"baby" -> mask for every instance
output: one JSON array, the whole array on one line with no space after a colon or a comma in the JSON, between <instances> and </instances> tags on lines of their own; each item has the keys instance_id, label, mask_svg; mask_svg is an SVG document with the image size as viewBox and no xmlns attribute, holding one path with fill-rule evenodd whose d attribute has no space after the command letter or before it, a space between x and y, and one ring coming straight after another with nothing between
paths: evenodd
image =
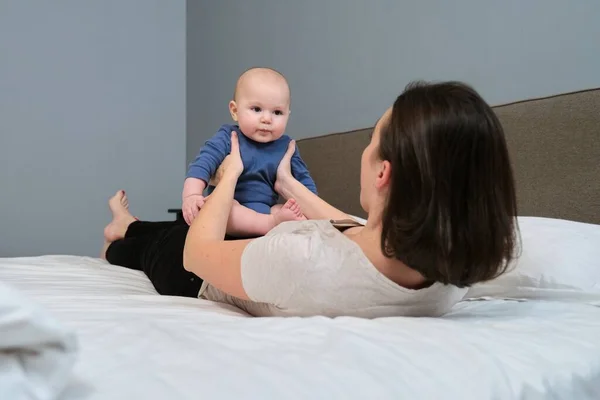
<instances>
[{"instance_id":1,"label":"baby","mask_svg":"<svg viewBox=\"0 0 600 400\"><path fill-rule=\"evenodd\" d=\"M264 235L275 226L284 221L305 219L294 200L290 200L282 206L277 204L278 196L274 189L277 168L292 138L284 134L290 113L290 89L284 76L275 70L267 68L252 68L243 73L237 81L233 98L229 104L230 115L237 125L226 124L221 126L217 133L205 143L194 161L189 165L182 196L182 212L187 223L191 224L205 200L203 193L217 169L231 149L231 133L233 129L238 133L240 152L244 166L244 170L237 183L234 197L235 201L230 214L227 229L229 235L240 237ZM316 186L296 148L291 162L293 175L310 190L316 194ZM208 186L210 194L215 186Z\"/></svg>"}]
</instances>

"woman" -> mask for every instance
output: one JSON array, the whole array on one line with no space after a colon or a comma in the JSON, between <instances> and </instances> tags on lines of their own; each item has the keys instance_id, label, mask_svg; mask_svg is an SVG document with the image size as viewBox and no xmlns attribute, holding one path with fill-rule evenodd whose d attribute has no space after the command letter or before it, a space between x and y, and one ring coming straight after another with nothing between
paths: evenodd
<instances>
[{"instance_id":1,"label":"woman","mask_svg":"<svg viewBox=\"0 0 600 400\"><path fill-rule=\"evenodd\" d=\"M463 298L469 285L494 278L503 273L513 257L516 239L516 202L513 176L502 127L492 110L474 90L461 83L448 82L436 84L411 84L376 123L371 141L362 154L360 204L369 216L365 226L356 223L346 214L323 201L294 179L290 171L290 158L294 150L294 142L279 165L276 188L282 197L295 200L308 220L281 224L262 238L226 242L225 231L237 179L243 169L236 137L232 136L232 152L223 164L220 182L188 230L184 225L136 222L126 209L126 198L119 194L110 201L115 218L105 231L108 247L106 257L109 262L144 270L161 293L200 297L236 305L255 316L306 316L310 315L375 317L399 315L410 316L440 316ZM204 282L199 292L200 279Z\"/></svg>"}]
</instances>

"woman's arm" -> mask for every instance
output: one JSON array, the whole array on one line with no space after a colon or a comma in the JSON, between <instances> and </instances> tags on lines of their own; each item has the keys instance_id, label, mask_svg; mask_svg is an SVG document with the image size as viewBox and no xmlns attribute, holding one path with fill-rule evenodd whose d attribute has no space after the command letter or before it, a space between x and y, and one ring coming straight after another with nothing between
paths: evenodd
<instances>
[{"instance_id":1,"label":"woman's arm","mask_svg":"<svg viewBox=\"0 0 600 400\"><path fill-rule=\"evenodd\" d=\"M241 272L241 257L244 249L251 240L224 241L229 214L232 206L234 193L237 180L244 168L239 153L239 146L236 133L232 133L231 154L222 164L223 173L219 183L194 220L188 232L184 248L183 263L186 270L195 274L208 283L226 293L241 299L249 299L242 285Z\"/></svg>"},{"instance_id":2,"label":"woman's arm","mask_svg":"<svg viewBox=\"0 0 600 400\"><path fill-rule=\"evenodd\" d=\"M291 172L291 160L295 150L295 141L291 141L287 151L280 163L278 168L275 189L286 200L292 198L299 204L304 215L309 219L346 219L351 218L349 215L327 203L294 178Z\"/></svg>"}]
</instances>

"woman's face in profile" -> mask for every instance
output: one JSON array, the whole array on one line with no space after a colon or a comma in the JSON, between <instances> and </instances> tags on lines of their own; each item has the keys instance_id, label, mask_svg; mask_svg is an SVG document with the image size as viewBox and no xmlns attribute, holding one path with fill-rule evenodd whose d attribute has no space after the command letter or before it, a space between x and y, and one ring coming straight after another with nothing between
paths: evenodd
<instances>
[{"instance_id":1,"label":"woman's face in profile","mask_svg":"<svg viewBox=\"0 0 600 400\"><path fill-rule=\"evenodd\" d=\"M369 213L369 209L372 202L373 195L376 193L375 188L375 182L379 169L379 156L378 152L382 127L386 125L389 121L392 109L390 106L385 112L375 125L369 144L363 151L361 159L360 202L361 206L365 212Z\"/></svg>"}]
</instances>

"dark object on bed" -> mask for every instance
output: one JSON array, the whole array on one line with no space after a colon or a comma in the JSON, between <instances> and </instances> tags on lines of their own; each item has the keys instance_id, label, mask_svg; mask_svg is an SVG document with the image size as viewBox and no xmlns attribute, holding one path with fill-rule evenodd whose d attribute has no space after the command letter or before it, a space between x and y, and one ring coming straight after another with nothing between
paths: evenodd
<instances>
[{"instance_id":1,"label":"dark object on bed","mask_svg":"<svg viewBox=\"0 0 600 400\"><path fill-rule=\"evenodd\" d=\"M501 121L506 133L517 183L518 209L519 215L558 218L600 224L600 88L586 91L576 92L493 107ZM342 210L361 217L365 216L359 204L360 161L362 151L368 143L372 128L350 131L297 141L299 149L317 185L321 197Z\"/></svg>"},{"instance_id":2,"label":"dark object on bed","mask_svg":"<svg viewBox=\"0 0 600 400\"><path fill-rule=\"evenodd\" d=\"M182 221L184 220L182 212L182 209L170 208L172 209L168 209L168 213L174 213L175 215L175 221Z\"/></svg>"}]
</instances>

